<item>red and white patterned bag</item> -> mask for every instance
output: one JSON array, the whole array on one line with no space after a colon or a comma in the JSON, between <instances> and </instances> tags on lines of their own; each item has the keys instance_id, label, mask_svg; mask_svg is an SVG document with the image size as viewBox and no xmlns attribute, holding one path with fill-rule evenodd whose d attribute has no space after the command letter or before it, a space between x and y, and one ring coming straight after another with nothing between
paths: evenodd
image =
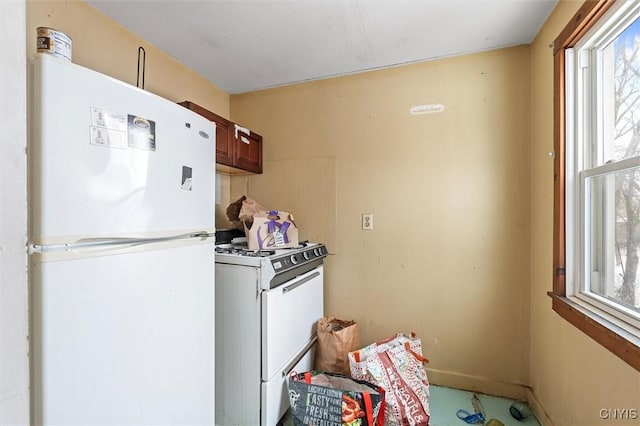
<instances>
[{"instance_id":1,"label":"red and white patterned bag","mask_svg":"<svg viewBox=\"0 0 640 426\"><path fill-rule=\"evenodd\" d=\"M391 338L376 342L366 347L348 354L351 374L354 379L363 380L375 383L385 389L387 409L385 415L385 425L395 426L406 425L428 425L430 416L429 409L429 398L430 394L429 383L424 365L428 360L422 356L422 349L421 340L412 332L410 335L398 334Z\"/></svg>"}]
</instances>

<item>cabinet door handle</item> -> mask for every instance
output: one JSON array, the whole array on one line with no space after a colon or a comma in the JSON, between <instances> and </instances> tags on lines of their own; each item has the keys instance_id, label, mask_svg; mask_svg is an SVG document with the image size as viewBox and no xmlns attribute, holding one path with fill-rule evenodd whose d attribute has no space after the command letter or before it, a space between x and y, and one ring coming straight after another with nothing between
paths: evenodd
<instances>
[{"instance_id":1,"label":"cabinet door handle","mask_svg":"<svg viewBox=\"0 0 640 426\"><path fill-rule=\"evenodd\" d=\"M250 130L237 124L234 125L235 131L235 138L238 138L238 132L240 132L250 135Z\"/></svg>"}]
</instances>

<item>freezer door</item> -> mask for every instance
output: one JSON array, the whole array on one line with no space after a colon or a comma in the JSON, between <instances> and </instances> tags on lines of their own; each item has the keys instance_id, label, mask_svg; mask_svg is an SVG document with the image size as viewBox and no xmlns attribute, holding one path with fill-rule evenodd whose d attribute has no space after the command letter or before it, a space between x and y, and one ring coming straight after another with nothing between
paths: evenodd
<instances>
[{"instance_id":1,"label":"freezer door","mask_svg":"<svg viewBox=\"0 0 640 426\"><path fill-rule=\"evenodd\" d=\"M140 89L77 65L45 55L39 55L32 60L31 129L29 152L32 205L33 209L32 243L47 244L73 241L79 237L173 235L176 230L212 230L214 226L215 163L215 127L211 122L179 105Z\"/></svg>"},{"instance_id":2,"label":"freezer door","mask_svg":"<svg viewBox=\"0 0 640 426\"><path fill-rule=\"evenodd\" d=\"M140 252L33 264L32 340L33 402L34 424L87 425L214 424L214 277L213 248L211 244L195 244Z\"/></svg>"}]
</instances>

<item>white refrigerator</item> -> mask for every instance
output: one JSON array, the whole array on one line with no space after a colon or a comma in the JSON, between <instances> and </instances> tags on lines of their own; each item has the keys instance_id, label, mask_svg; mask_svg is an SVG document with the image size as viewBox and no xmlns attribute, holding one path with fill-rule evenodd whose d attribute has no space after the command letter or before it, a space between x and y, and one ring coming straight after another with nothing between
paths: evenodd
<instances>
[{"instance_id":1,"label":"white refrigerator","mask_svg":"<svg viewBox=\"0 0 640 426\"><path fill-rule=\"evenodd\" d=\"M33 424L82 425L214 424L214 268L215 128L211 122L172 102L102 74L41 53L30 60L30 137L28 148L30 221L29 248L32 402Z\"/></svg>"}]
</instances>

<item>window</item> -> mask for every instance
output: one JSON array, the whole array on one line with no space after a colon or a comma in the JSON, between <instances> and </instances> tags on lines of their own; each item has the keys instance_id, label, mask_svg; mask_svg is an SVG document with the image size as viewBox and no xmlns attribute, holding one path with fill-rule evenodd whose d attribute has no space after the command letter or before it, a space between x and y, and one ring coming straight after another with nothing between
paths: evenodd
<instances>
[{"instance_id":1,"label":"window","mask_svg":"<svg viewBox=\"0 0 640 426\"><path fill-rule=\"evenodd\" d=\"M553 307L555 311L640 371L640 69L640 4L635 2L587 1L554 43L555 73L555 118L554 275Z\"/></svg>"},{"instance_id":2,"label":"window","mask_svg":"<svg viewBox=\"0 0 640 426\"><path fill-rule=\"evenodd\" d=\"M566 49L565 72L567 79L566 94L567 170L566 195L568 234L572 240L567 249L567 282L572 294L638 329L640 325L640 285L638 273L638 262L640 248L640 4L620 2L624 7L613 8L572 48Z\"/></svg>"}]
</instances>

